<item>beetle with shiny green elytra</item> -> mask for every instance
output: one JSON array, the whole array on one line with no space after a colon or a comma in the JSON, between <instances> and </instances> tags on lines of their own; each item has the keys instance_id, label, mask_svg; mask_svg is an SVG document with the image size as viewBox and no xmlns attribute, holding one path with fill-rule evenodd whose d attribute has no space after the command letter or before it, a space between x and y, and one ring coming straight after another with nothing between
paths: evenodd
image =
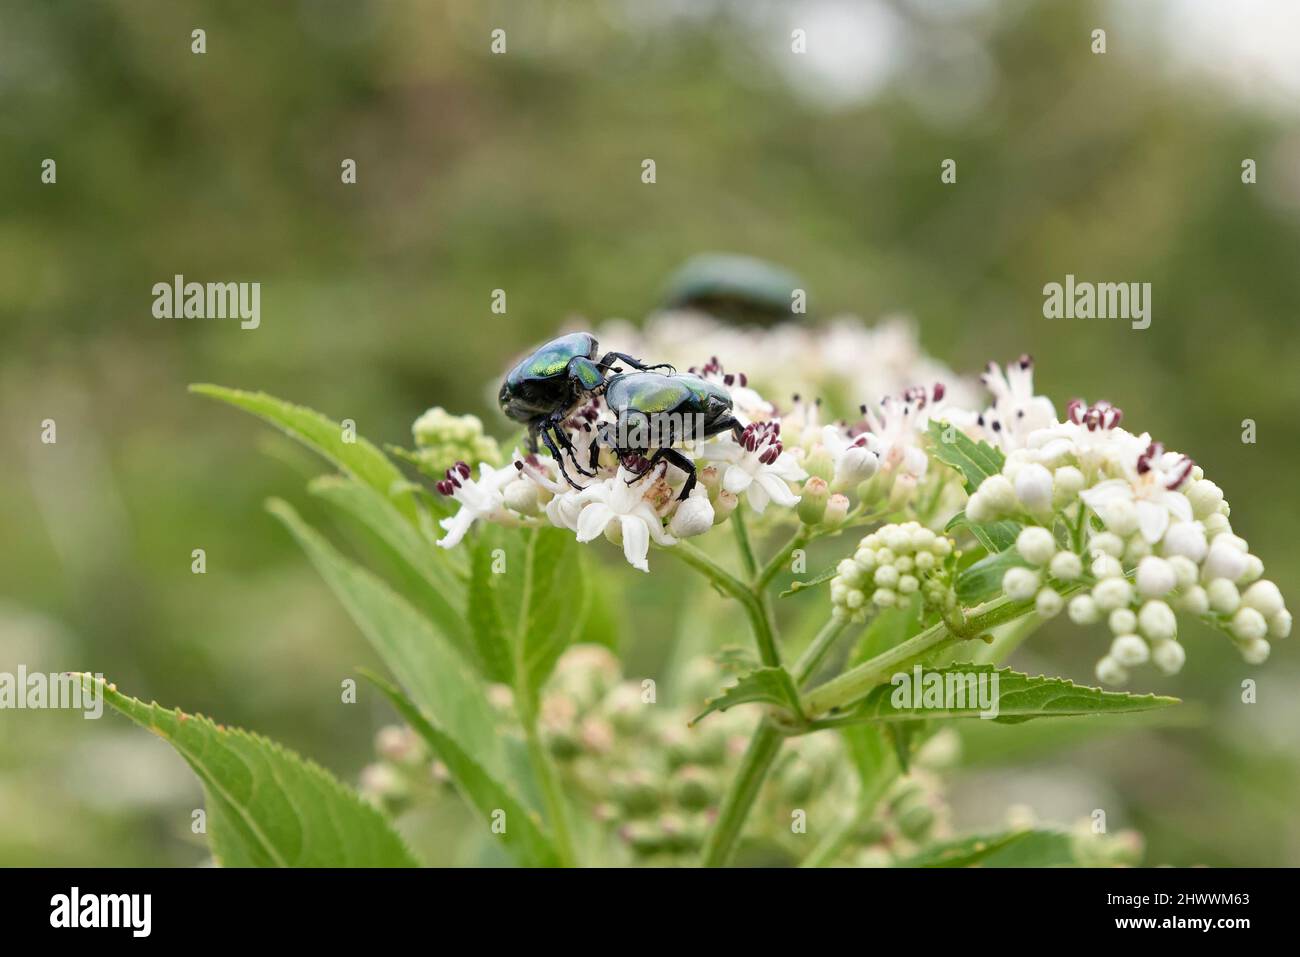
<instances>
[{"instance_id":1,"label":"beetle with shiny green elytra","mask_svg":"<svg viewBox=\"0 0 1300 957\"><path fill-rule=\"evenodd\" d=\"M577 459L576 450L561 423L572 414L576 407L602 391L607 383L607 375L622 372L615 363L622 362L638 370L665 368L671 370L672 366L665 364L649 366L626 354L612 351L600 354L598 340L589 333L572 333L549 341L522 359L507 375L499 391L498 400L504 415L528 426L528 444L531 452L536 453L539 437L555 458L566 481L575 488L580 488L567 472L560 449L569 452L574 467L583 475L594 476L595 472L584 469Z\"/></svg>"},{"instance_id":2,"label":"beetle with shiny green elytra","mask_svg":"<svg viewBox=\"0 0 1300 957\"><path fill-rule=\"evenodd\" d=\"M697 442L729 430L740 443L744 426L732 415L733 399L724 387L693 374L662 374L650 371L617 374L607 380L604 393L606 404L615 414L615 421L600 422L589 450L589 460L594 469L599 446L613 449L622 465L634 474L627 482L631 484L663 460L684 471L687 477L678 497L684 499L689 496L697 481L695 463L674 446L683 442Z\"/></svg>"}]
</instances>

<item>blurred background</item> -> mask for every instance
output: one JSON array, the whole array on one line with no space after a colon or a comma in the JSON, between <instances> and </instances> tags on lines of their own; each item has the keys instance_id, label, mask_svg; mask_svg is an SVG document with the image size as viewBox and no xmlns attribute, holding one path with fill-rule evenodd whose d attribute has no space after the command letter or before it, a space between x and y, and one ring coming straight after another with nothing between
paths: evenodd
<instances>
[{"instance_id":1,"label":"blurred background","mask_svg":"<svg viewBox=\"0 0 1300 957\"><path fill-rule=\"evenodd\" d=\"M795 271L809 289L809 322L838 313L912 315L928 352L964 372L1029 351L1058 410L1073 395L1114 400L1132 425L1193 456L1234 502L1233 522L1294 602L1297 577L1300 362L1300 10L1288 0L1049 3L1032 0L864 0L860 2L228 2L0 2L0 671L99 670L126 691L267 733L352 780L369 758L374 730L392 718L376 704L339 718L339 678L371 658L353 625L261 502L281 494L320 519L301 486L323 467L261 424L185 392L194 380L264 390L355 422L372 441L409 444L411 420L432 404L476 413L504 436L487 387L513 354L577 317L642 319L660 304L666 278L691 255L715 249L760 256ZM1264 667L1246 667L1224 638L1187 629L1188 668L1173 680L1144 669L1139 686L1187 700L1175 722L1071 738L1045 724L972 729L953 795L960 824L986 825L1014 802L1064 822L1106 807L1110 826L1141 829L1153 864L1300 865L1300 667L1286 642ZM0 712L0 864L195 865L208 857L188 814L202 799L189 769L162 743L111 716L88 723L77 712ZM1044 320L1042 286L1069 273L1082 279L1153 283L1153 324ZM261 326L154 319L151 287L180 273L188 279L261 282ZM1090 681L1099 639L1063 622L1048 626L1012 663ZM644 664L661 654L655 634L619 636L625 653ZM943 159L957 159L958 183L939 183ZM190 574L193 548L206 549L207 574ZM1243 679L1258 682L1258 704L1240 703ZM505 29L508 53L491 55L490 32ZM57 445L40 443L42 420L57 421ZM40 183L43 159L57 160L57 184ZM356 185L339 182L343 159L357 161ZM1258 162L1258 184L1242 184L1243 159ZM495 288L508 291L507 315L490 311ZM657 183L641 183L642 159L657 161ZM807 31L807 54L791 53L793 29ZM1094 28L1106 29L1106 55L1090 52ZM190 53L194 28L206 30L207 53ZM1255 420L1258 442L1242 444L1242 420Z\"/></svg>"}]
</instances>

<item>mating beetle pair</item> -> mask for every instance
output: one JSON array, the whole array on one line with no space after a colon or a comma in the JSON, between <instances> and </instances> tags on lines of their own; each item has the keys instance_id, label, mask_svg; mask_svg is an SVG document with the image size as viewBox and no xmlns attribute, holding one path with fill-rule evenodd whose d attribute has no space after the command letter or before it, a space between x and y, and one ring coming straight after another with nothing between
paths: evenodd
<instances>
[{"instance_id":1,"label":"mating beetle pair","mask_svg":"<svg viewBox=\"0 0 1300 957\"><path fill-rule=\"evenodd\" d=\"M497 398L505 415L528 426L530 452L536 452L539 437L554 457L565 480L574 488L581 488L568 473L561 450L568 452L576 469L583 475L593 476L600 446L613 449L624 467L640 476L664 459L688 475L679 497L686 498L696 484L696 470L692 461L672 446L678 441L699 440L729 430L739 437L742 427L732 414L732 398L723 388L693 375L679 374L668 364L647 365L623 352L600 353L597 338L587 333L574 333L549 341L516 365L506 376ZM607 406L617 414L616 422L599 422L587 452L587 468L578 461L577 451L562 424L580 404L603 392ZM626 373L616 365L619 361L638 371Z\"/></svg>"}]
</instances>

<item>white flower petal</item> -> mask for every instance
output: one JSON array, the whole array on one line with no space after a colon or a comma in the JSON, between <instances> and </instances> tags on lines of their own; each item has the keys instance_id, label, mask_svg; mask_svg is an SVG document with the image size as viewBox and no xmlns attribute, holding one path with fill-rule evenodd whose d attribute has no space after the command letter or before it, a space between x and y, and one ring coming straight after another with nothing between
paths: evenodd
<instances>
[{"instance_id":1,"label":"white flower petal","mask_svg":"<svg viewBox=\"0 0 1300 957\"><path fill-rule=\"evenodd\" d=\"M647 557L649 548L650 532L649 528L643 520L630 516L622 516L621 520L624 552L626 560L634 567L645 572L649 571Z\"/></svg>"},{"instance_id":2,"label":"white flower petal","mask_svg":"<svg viewBox=\"0 0 1300 957\"><path fill-rule=\"evenodd\" d=\"M584 507L577 520L577 541L582 542L588 542L598 537L615 517L615 513L609 506L602 502L591 502Z\"/></svg>"},{"instance_id":3,"label":"white flower petal","mask_svg":"<svg viewBox=\"0 0 1300 957\"><path fill-rule=\"evenodd\" d=\"M1149 543L1153 544L1159 541L1169 524L1169 512L1164 505L1144 500L1136 501L1139 529L1144 539Z\"/></svg>"},{"instance_id":4,"label":"white flower petal","mask_svg":"<svg viewBox=\"0 0 1300 957\"><path fill-rule=\"evenodd\" d=\"M723 488L734 494L739 494L749 488L754 478L753 474L741 466L734 464L728 468L723 477Z\"/></svg>"}]
</instances>

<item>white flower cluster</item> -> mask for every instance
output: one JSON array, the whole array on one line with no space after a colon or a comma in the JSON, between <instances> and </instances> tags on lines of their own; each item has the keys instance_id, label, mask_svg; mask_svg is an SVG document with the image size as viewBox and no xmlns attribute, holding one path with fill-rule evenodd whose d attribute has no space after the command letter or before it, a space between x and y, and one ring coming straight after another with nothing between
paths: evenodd
<instances>
[{"instance_id":1,"label":"white flower cluster","mask_svg":"<svg viewBox=\"0 0 1300 957\"><path fill-rule=\"evenodd\" d=\"M869 610L895 607L919 592L931 606L941 610L952 607L956 598L950 587L950 567L946 560L953 552L953 541L913 521L886 525L862 538L854 554L839 563L830 584L833 616L863 622Z\"/></svg>"},{"instance_id":2,"label":"white flower cluster","mask_svg":"<svg viewBox=\"0 0 1300 957\"><path fill-rule=\"evenodd\" d=\"M1166 451L1147 434L1135 435L1119 427L1121 411L1104 403L1088 407L1078 400L1070 404L1067 421L1032 430L1015 441L1000 474L986 478L967 502L966 515L973 523L1009 519L1025 524L1015 545L1026 566L1007 570L1002 590L1014 600L1035 600L1039 614L1049 618L1062 608L1062 593L1076 592L1067 605L1070 620L1084 626L1105 620L1114 635L1109 652L1098 662L1096 674L1106 684L1123 684L1130 668L1150 662L1167 674L1177 673L1185 662L1185 650L1177 640L1177 612L1196 616L1228 633L1247 662L1262 663L1270 652L1269 638L1285 638L1291 631L1291 616L1276 585L1262 578L1263 564L1232 531L1224 493L1186 456Z\"/></svg>"}]
</instances>

